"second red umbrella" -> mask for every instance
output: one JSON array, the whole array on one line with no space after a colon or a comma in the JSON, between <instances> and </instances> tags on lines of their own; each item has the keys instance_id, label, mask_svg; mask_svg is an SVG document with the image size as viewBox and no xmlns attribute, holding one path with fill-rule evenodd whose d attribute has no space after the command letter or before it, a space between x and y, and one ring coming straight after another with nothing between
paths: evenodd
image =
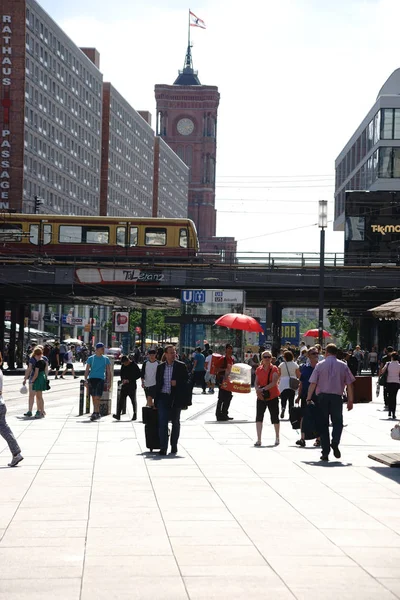
<instances>
[{"instance_id":1,"label":"second red umbrella","mask_svg":"<svg viewBox=\"0 0 400 600\"><path fill-rule=\"evenodd\" d=\"M303 337L312 337L316 338L319 337L319 330L317 329L309 329L305 334L304 332ZM331 334L325 330L323 330L323 338L331 337Z\"/></svg>"},{"instance_id":2,"label":"second red umbrella","mask_svg":"<svg viewBox=\"0 0 400 600\"><path fill-rule=\"evenodd\" d=\"M242 330L252 332L258 332L263 333L263 330L259 322L254 318L247 315L235 313L229 313L220 317L215 321L215 325L227 327L228 328Z\"/></svg>"}]
</instances>

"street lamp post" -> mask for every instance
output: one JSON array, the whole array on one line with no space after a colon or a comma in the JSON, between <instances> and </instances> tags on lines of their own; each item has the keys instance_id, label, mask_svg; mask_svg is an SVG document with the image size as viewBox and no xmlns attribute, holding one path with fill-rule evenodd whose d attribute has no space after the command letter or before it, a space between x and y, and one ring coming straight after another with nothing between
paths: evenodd
<instances>
[{"instance_id":1,"label":"street lamp post","mask_svg":"<svg viewBox=\"0 0 400 600\"><path fill-rule=\"evenodd\" d=\"M325 266L324 262L325 246L325 229L327 226L327 200L319 200L318 221L318 225L320 229L320 258L319 281L319 305L318 328L318 342L322 348L323 342L323 322L324 300L324 284Z\"/></svg>"}]
</instances>

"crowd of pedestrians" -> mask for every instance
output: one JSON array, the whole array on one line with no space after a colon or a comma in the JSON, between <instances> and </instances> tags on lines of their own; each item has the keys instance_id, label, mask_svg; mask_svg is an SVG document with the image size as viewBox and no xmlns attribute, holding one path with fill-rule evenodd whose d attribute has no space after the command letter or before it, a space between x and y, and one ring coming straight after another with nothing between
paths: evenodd
<instances>
[{"instance_id":1,"label":"crowd of pedestrians","mask_svg":"<svg viewBox=\"0 0 400 600\"><path fill-rule=\"evenodd\" d=\"M365 354L358 345L354 350L343 351L330 343L324 350L317 344L311 348L302 343L298 349L285 345L275 358L271 351L262 348L248 360L251 370L251 380L256 392L256 447L261 447L264 416L267 409L275 431L275 446L280 443L280 420L284 419L287 409L290 417L295 408L300 409L300 438L295 444L304 448L312 424L314 446L322 448L321 461L328 461L331 450L337 459L342 455L339 448L343 425L343 404L346 400L348 411L353 409L353 385L356 376L367 369L379 376L379 383L383 386L385 406L389 418L396 419L397 392L400 386L400 365L399 356L390 345L380 355L375 348ZM134 354L121 357L120 392L113 418L119 421L128 396L132 403L133 412L132 421L137 419L137 383L139 379L145 392L147 408L158 408L160 455L166 455L169 441L168 422L172 422L171 437L171 453L176 455L179 439L181 410L191 404L191 397L194 385L200 387L203 394L214 394L217 386L216 421L230 421L229 410L233 394L224 385L236 360L231 343L226 343L223 354L214 354L208 343L203 350L199 345L190 356L183 354L178 358L174 345L149 350L140 368L137 362L141 357ZM56 343L48 352L41 344L31 349L21 391L28 392L28 409L24 416L39 419L46 416L43 393L50 389L49 373L52 369L56 378L63 378L70 370L75 379L76 346ZM85 382L93 402L93 410L90 421L100 420L100 403L103 392L107 391L112 379L110 359L105 355L105 345L98 342L93 355L85 359ZM0 393L0 432L7 441L13 456L11 467L22 460L21 452L5 420L6 408ZM2 387L2 375L0 370L0 391ZM331 439L329 433L330 422L332 426ZM59 375L62 365L65 370Z\"/></svg>"}]
</instances>

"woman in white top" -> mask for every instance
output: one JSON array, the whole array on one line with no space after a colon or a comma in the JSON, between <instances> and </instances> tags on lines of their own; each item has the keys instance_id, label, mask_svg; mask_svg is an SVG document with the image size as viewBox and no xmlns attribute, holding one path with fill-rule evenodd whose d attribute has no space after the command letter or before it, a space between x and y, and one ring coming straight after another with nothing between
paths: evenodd
<instances>
[{"instance_id":1,"label":"woman in white top","mask_svg":"<svg viewBox=\"0 0 400 600\"><path fill-rule=\"evenodd\" d=\"M280 363L279 367L280 373L279 387L281 400L281 411L280 418L283 420L287 403L289 400L289 412L294 404L295 390L291 389L289 384L290 376L299 379L300 375L299 365L293 361L293 352L286 350L283 355L284 361Z\"/></svg>"},{"instance_id":2,"label":"woman in white top","mask_svg":"<svg viewBox=\"0 0 400 600\"><path fill-rule=\"evenodd\" d=\"M400 380L400 368L399 355L396 351L391 354L391 361L387 363L382 373L387 372L386 386L388 397L388 418L396 419L396 411L397 393L399 388Z\"/></svg>"}]
</instances>

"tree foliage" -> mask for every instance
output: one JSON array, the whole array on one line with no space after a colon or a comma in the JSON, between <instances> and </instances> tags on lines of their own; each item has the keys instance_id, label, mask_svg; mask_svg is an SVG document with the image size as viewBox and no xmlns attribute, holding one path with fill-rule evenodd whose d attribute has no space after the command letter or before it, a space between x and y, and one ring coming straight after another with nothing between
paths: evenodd
<instances>
[{"instance_id":1,"label":"tree foliage","mask_svg":"<svg viewBox=\"0 0 400 600\"><path fill-rule=\"evenodd\" d=\"M349 316L344 313L342 309L332 309L328 315L331 331L338 340L339 346L346 348L350 343L353 347L356 343L357 331L353 321Z\"/></svg>"}]
</instances>

